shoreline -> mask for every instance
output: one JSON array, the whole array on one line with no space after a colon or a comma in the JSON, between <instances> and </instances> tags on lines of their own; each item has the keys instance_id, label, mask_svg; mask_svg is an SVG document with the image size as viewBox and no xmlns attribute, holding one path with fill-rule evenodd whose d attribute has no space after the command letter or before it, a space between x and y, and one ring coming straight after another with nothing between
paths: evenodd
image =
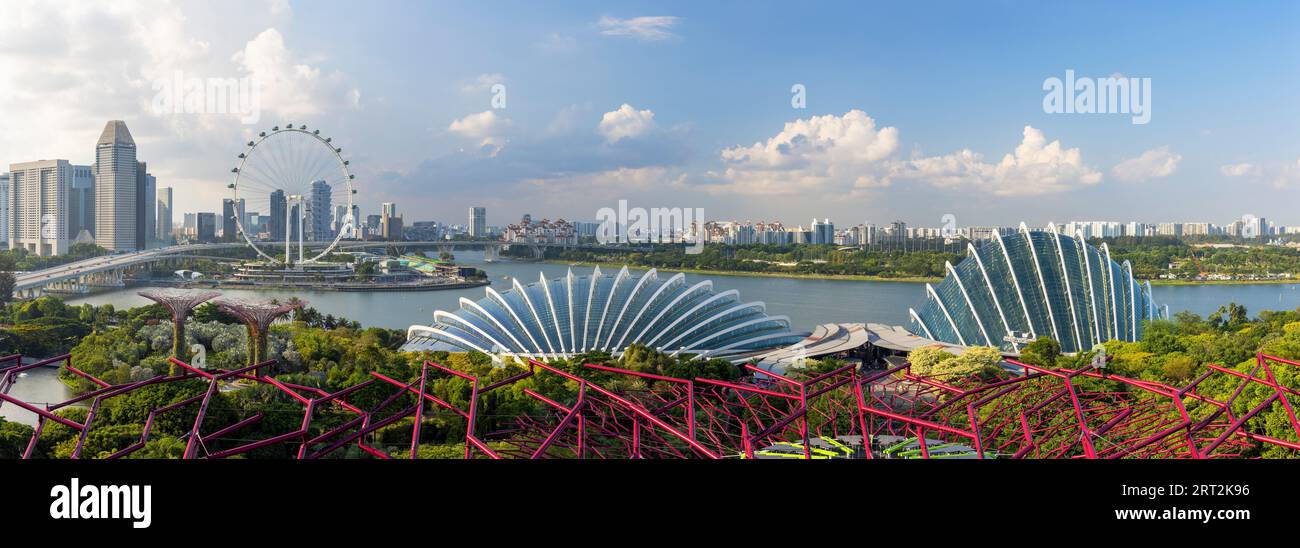
<instances>
[{"instance_id":1,"label":"shoreline","mask_svg":"<svg viewBox=\"0 0 1300 548\"><path fill-rule=\"evenodd\" d=\"M939 283L943 278L925 277L886 277L867 275L827 275L779 272L761 272L718 270L691 268L660 268L659 270L675 272L729 276L825 280L918 283ZM1150 280L1152 286L1201 286L1224 285L1275 285L1300 284L1300 279L1273 279L1269 280ZM573 262L557 260L545 260L544 263L583 266L604 266L621 267L625 265L631 268L646 270L658 268L613 261L589 261Z\"/></svg>"},{"instance_id":2,"label":"shoreline","mask_svg":"<svg viewBox=\"0 0 1300 548\"><path fill-rule=\"evenodd\" d=\"M780 272L761 272L717 270L690 268L658 268L612 261L585 261L575 262L556 260L545 260L544 263L580 266L603 266L618 267L627 266L631 268L646 270L653 268L667 272L677 272L726 276L780 278L821 280L848 281L894 282L908 283L938 283L943 278L921 277L886 277L867 275L830 275Z\"/></svg>"},{"instance_id":3,"label":"shoreline","mask_svg":"<svg viewBox=\"0 0 1300 548\"><path fill-rule=\"evenodd\" d=\"M1273 279L1269 280L1150 280L1152 286L1197 286L1220 285L1277 285L1300 284L1300 279Z\"/></svg>"},{"instance_id":4,"label":"shoreline","mask_svg":"<svg viewBox=\"0 0 1300 548\"><path fill-rule=\"evenodd\" d=\"M210 280L174 282L170 280L143 280L130 283L127 285L168 286L189 289L198 288L215 289L273 290L336 292L416 292L471 288L490 285L490 279L431 284L389 284L385 285L357 284L316 285L310 284L256 283L244 283Z\"/></svg>"}]
</instances>

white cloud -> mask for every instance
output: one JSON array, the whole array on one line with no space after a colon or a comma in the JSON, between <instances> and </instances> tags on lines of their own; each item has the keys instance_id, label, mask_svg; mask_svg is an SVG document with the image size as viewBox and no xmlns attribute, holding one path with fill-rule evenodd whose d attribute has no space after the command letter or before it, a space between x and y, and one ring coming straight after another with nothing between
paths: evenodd
<instances>
[{"instance_id":1,"label":"white cloud","mask_svg":"<svg viewBox=\"0 0 1300 548\"><path fill-rule=\"evenodd\" d=\"M948 155L907 159L898 158L899 132L895 127L878 128L875 120L860 110L852 110L842 116L825 115L791 121L775 136L747 147L741 146L724 149L720 157L727 166L724 172L715 176L726 183L707 185L712 192L739 192L743 194L811 194L817 196L838 196L888 186L900 181L943 187L968 186L985 193L1001 196L1039 195L1066 191L1100 182L1102 174L1084 164L1078 148L1063 148L1059 141L1048 142L1041 131L1029 126L1024 127L1022 143L996 163L986 162L982 154L966 149Z\"/></svg>"},{"instance_id":2,"label":"white cloud","mask_svg":"<svg viewBox=\"0 0 1300 548\"><path fill-rule=\"evenodd\" d=\"M243 50L236 53L232 58L243 70L257 82L261 91L260 101L263 108L287 116L313 116L339 108L354 108L359 106L360 91L352 86L348 78L340 72L324 73L321 69L302 62L285 46L283 35L274 28L268 28L246 44Z\"/></svg>"},{"instance_id":3,"label":"white cloud","mask_svg":"<svg viewBox=\"0 0 1300 548\"><path fill-rule=\"evenodd\" d=\"M602 35L609 36L628 37L644 41L663 41L678 37L669 30L676 25L680 18L675 16L643 16L626 19L622 19L606 16L597 21L597 25Z\"/></svg>"},{"instance_id":4,"label":"white cloud","mask_svg":"<svg viewBox=\"0 0 1300 548\"><path fill-rule=\"evenodd\" d=\"M636 138L655 128L654 113L650 110L638 110L625 102L619 109L604 113L597 127L597 131L611 144L627 138Z\"/></svg>"},{"instance_id":5,"label":"white cloud","mask_svg":"<svg viewBox=\"0 0 1300 548\"><path fill-rule=\"evenodd\" d=\"M1079 148L1063 148L1059 140L1048 142L1041 130L1025 125L1022 141L1013 152L1004 155L1000 162L993 164L984 162L981 154L965 149L945 156L914 159L905 164L895 176L948 187L966 185L997 196L1033 196L1070 191L1078 187L1097 184L1103 179L1101 173L1084 164Z\"/></svg>"},{"instance_id":6,"label":"white cloud","mask_svg":"<svg viewBox=\"0 0 1300 548\"><path fill-rule=\"evenodd\" d=\"M1220 166L1219 170L1225 177L1246 178L1250 181L1259 182L1265 182L1276 188L1285 188L1295 185L1300 185L1300 157L1293 162L1269 162L1261 164L1247 163L1228 164Z\"/></svg>"},{"instance_id":7,"label":"white cloud","mask_svg":"<svg viewBox=\"0 0 1300 548\"><path fill-rule=\"evenodd\" d=\"M1158 178L1167 176L1173 173L1182 159L1181 155L1171 152L1168 146L1162 146L1144 152L1137 157L1124 160L1112 168L1111 172L1118 180L1126 182L1142 182L1152 178Z\"/></svg>"},{"instance_id":8,"label":"white cloud","mask_svg":"<svg viewBox=\"0 0 1300 548\"><path fill-rule=\"evenodd\" d=\"M466 94L481 93L490 91L492 86L496 84L504 83L506 80L505 76L499 73L485 73L479 75L470 81L462 83L461 87L461 91Z\"/></svg>"},{"instance_id":9,"label":"white cloud","mask_svg":"<svg viewBox=\"0 0 1300 548\"><path fill-rule=\"evenodd\" d=\"M790 194L818 190L830 191L879 186L889 183L881 178L885 173L884 161L898 150L898 130L893 127L876 128L876 122L863 111L851 110L842 116L824 115L788 122L777 135L747 147L741 145L721 151L721 159L727 167L721 176L738 192L757 194ZM714 191L729 190L718 187Z\"/></svg>"},{"instance_id":10,"label":"white cloud","mask_svg":"<svg viewBox=\"0 0 1300 548\"><path fill-rule=\"evenodd\" d=\"M447 131L478 141L479 148L491 156L498 154L506 143L505 132L511 124L511 120L497 114L496 110L487 110L482 112L468 115L451 123Z\"/></svg>"},{"instance_id":11,"label":"white cloud","mask_svg":"<svg viewBox=\"0 0 1300 548\"><path fill-rule=\"evenodd\" d=\"M1256 166L1250 163L1237 163L1220 166L1219 170L1224 175L1230 177L1240 177L1255 174L1259 171Z\"/></svg>"},{"instance_id":12,"label":"white cloud","mask_svg":"<svg viewBox=\"0 0 1300 548\"><path fill-rule=\"evenodd\" d=\"M360 91L346 75L328 70L328 60L320 56L307 57L290 49L278 29L291 27L292 12L285 3L233 0L219 5L196 2L134 2L100 3L42 0L5 0L6 17L0 18L0 97L7 123L0 125L0 165L42 158L65 158L80 165L93 162L93 144L108 119L125 120L159 185L186 189L177 193L177 211L211 211L226 194L231 159L255 128L240 123L241 114L179 114L155 111L156 83L181 74L187 79L236 79L248 77L258 79L261 125L324 121L302 116L359 107ZM225 16L230 13L242 14L234 20Z\"/></svg>"}]
</instances>

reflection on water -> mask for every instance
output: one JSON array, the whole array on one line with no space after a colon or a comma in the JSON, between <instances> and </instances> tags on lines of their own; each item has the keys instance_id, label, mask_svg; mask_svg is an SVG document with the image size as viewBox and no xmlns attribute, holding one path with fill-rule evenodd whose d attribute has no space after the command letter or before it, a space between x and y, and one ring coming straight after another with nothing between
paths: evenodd
<instances>
[{"instance_id":1,"label":"reflection on water","mask_svg":"<svg viewBox=\"0 0 1300 548\"><path fill-rule=\"evenodd\" d=\"M47 403L55 403L67 400L74 395L70 389L57 378L58 369L41 367L32 369L20 374L20 377L10 390L9 395L38 407L42 407ZM0 407L0 416L9 421L35 426L37 419L36 414L8 403L2 403Z\"/></svg>"}]
</instances>

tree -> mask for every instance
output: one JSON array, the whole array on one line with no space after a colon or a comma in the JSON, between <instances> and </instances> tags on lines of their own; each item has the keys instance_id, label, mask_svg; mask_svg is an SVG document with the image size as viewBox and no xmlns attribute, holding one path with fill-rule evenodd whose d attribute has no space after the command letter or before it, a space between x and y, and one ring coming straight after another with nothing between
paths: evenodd
<instances>
[{"instance_id":1,"label":"tree","mask_svg":"<svg viewBox=\"0 0 1300 548\"><path fill-rule=\"evenodd\" d=\"M1057 358L1061 356L1061 348L1058 342L1046 336L1041 336L1021 349L1020 361L1028 364L1046 368L1055 368Z\"/></svg>"},{"instance_id":2,"label":"tree","mask_svg":"<svg viewBox=\"0 0 1300 548\"><path fill-rule=\"evenodd\" d=\"M13 294L16 284L16 279L12 272L8 270L0 271L0 305L7 304L13 300Z\"/></svg>"},{"instance_id":3,"label":"tree","mask_svg":"<svg viewBox=\"0 0 1300 548\"><path fill-rule=\"evenodd\" d=\"M953 355L937 344L912 351L909 355L912 373L919 376L941 379L961 379L983 373L994 368L1002 359L1000 351L991 347L968 347L963 350L961 355Z\"/></svg>"}]
</instances>

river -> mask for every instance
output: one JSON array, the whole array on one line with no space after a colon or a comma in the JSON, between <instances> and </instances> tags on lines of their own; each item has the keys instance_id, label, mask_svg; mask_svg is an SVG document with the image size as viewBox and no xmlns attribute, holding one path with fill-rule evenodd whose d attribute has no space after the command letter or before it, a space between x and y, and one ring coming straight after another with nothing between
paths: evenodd
<instances>
[{"instance_id":1,"label":"river","mask_svg":"<svg viewBox=\"0 0 1300 548\"><path fill-rule=\"evenodd\" d=\"M687 273L688 283L712 278L715 290L736 289L744 301L764 301L769 314L789 316L794 329L807 330L822 322L872 322L906 325L908 307L917 307L924 302L924 284L916 283L732 276ZM413 324L430 324L434 310L456 310L460 298L482 299L485 287L421 292L313 292L274 290L258 291L241 289L221 290L230 297L287 298L295 294L323 313L359 321L362 325L404 329ZM1233 301L1246 306L1252 316L1262 310L1279 310L1300 308L1300 284L1261 284L1253 285L1211 285L1155 286L1155 302L1169 305L1171 312L1189 310L1203 316L1213 313L1222 305ZM569 267L561 264L505 261L484 264L481 252L460 251L457 258L460 263L487 271L497 291L508 289L516 276L523 283L536 282L540 271L548 278L562 277ZM50 370L42 370L16 383L12 394L45 402L67 392L50 392L63 389ZM67 298L68 304L111 304L117 307L134 307L152 302L137 295L139 287ZM0 414L31 424L32 413L5 405ZM572 267L576 274L590 273L591 266Z\"/></svg>"},{"instance_id":2,"label":"river","mask_svg":"<svg viewBox=\"0 0 1300 548\"><path fill-rule=\"evenodd\" d=\"M818 323L867 321L900 325L906 324L908 307L919 307L924 301L924 285L920 283L733 276L687 273L688 283L712 278L715 290L736 289L744 301L765 301L769 314L788 316L796 329L810 329ZM421 292L319 292L231 289L221 291L231 297L287 298L294 295L306 300L320 312L359 321L364 325L403 329L413 324L429 324L436 309L455 310L461 297L478 300L485 295L485 287ZM1251 314L1264 310L1294 309L1300 306L1300 284L1259 284L1255 285L1207 285L1155 286L1154 291L1156 303L1168 304L1171 312L1188 310L1204 316L1214 312L1223 304L1234 302L1245 305ZM537 281L540 271L548 278L562 277L569 267L561 264L507 261L484 263L480 252L462 251L457 254L458 263L486 270L496 291L508 289L516 276L524 284ZM138 287L66 299L69 304L112 304L117 307L132 307L151 303L136 294ZM591 272L591 266L574 266L574 272L581 275ZM601 269L611 273L617 269Z\"/></svg>"}]
</instances>

